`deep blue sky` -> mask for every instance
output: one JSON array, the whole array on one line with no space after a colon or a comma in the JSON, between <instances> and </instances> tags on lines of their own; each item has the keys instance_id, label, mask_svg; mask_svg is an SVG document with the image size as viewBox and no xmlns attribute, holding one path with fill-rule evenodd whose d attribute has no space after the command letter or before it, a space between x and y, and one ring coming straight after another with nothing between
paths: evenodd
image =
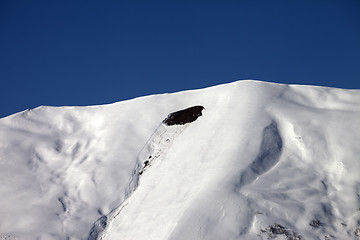
<instances>
[{"instance_id":1,"label":"deep blue sky","mask_svg":"<svg viewBox=\"0 0 360 240\"><path fill-rule=\"evenodd\" d=\"M243 79L254 79L274 82L319 85L346 88L360 88L360 0L279 0L195 1L135 1L97 1L1 0L0 5L0 73L1 88L0 101L0 117L41 105L88 105L109 103L146 95L200 88Z\"/></svg>"}]
</instances>

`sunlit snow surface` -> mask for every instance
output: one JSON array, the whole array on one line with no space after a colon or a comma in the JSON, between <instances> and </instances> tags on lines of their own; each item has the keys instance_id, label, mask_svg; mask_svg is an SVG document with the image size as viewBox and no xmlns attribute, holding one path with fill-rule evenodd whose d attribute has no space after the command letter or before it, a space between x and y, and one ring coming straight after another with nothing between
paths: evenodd
<instances>
[{"instance_id":1,"label":"sunlit snow surface","mask_svg":"<svg viewBox=\"0 0 360 240\"><path fill-rule=\"evenodd\" d=\"M41 107L0 119L0 239L151 239L158 240L209 239L213 240L274 239L360 239L360 90L348 90L320 87L273 84L255 81L241 81L205 89L144 97L102 106L80 107ZM183 125L166 126L162 122L169 113L196 105L204 106L203 115L194 122Z\"/></svg>"}]
</instances>

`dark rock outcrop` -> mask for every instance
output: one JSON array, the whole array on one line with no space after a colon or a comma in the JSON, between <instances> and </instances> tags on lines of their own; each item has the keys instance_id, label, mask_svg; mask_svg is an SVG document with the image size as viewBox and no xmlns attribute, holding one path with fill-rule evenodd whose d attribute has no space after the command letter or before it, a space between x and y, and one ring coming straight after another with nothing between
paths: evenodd
<instances>
[{"instance_id":1,"label":"dark rock outcrop","mask_svg":"<svg viewBox=\"0 0 360 240\"><path fill-rule=\"evenodd\" d=\"M167 118L163 120L163 123L169 126L174 125L182 125L195 121L200 116L202 116L202 110L205 108L202 106L194 106L192 107L186 108L186 109L175 112L169 114Z\"/></svg>"}]
</instances>

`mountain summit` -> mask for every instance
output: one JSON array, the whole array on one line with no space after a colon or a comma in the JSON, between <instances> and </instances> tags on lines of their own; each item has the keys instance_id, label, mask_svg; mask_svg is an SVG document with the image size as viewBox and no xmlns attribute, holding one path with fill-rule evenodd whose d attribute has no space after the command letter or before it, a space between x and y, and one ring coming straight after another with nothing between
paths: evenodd
<instances>
[{"instance_id":1,"label":"mountain summit","mask_svg":"<svg viewBox=\"0 0 360 240\"><path fill-rule=\"evenodd\" d=\"M83 107L40 107L0 119L0 219L0 239L90 239L163 240L204 239L208 240L285 239L360 239L360 90L350 90L312 86L287 85L247 80L197 90L143 97L107 105Z\"/></svg>"}]
</instances>

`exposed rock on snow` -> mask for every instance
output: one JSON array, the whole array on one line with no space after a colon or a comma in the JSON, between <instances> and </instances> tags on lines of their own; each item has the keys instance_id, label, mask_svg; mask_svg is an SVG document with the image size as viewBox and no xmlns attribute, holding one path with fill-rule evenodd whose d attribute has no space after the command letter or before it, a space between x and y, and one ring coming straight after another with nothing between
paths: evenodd
<instances>
[{"instance_id":1,"label":"exposed rock on snow","mask_svg":"<svg viewBox=\"0 0 360 240\"><path fill-rule=\"evenodd\" d=\"M195 121L199 116L202 116L202 110L205 108L202 106L194 106L186 109L171 113L168 116L163 122L165 124L169 126L174 125L181 125Z\"/></svg>"},{"instance_id":2,"label":"exposed rock on snow","mask_svg":"<svg viewBox=\"0 0 360 240\"><path fill-rule=\"evenodd\" d=\"M262 228L261 233L262 234L266 234L268 239L277 239L278 236L282 236L285 237L286 240L303 240L302 236L283 226L279 224L276 223L272 226L270 226L264 230Z\"/></svg>"}]
</instances>

